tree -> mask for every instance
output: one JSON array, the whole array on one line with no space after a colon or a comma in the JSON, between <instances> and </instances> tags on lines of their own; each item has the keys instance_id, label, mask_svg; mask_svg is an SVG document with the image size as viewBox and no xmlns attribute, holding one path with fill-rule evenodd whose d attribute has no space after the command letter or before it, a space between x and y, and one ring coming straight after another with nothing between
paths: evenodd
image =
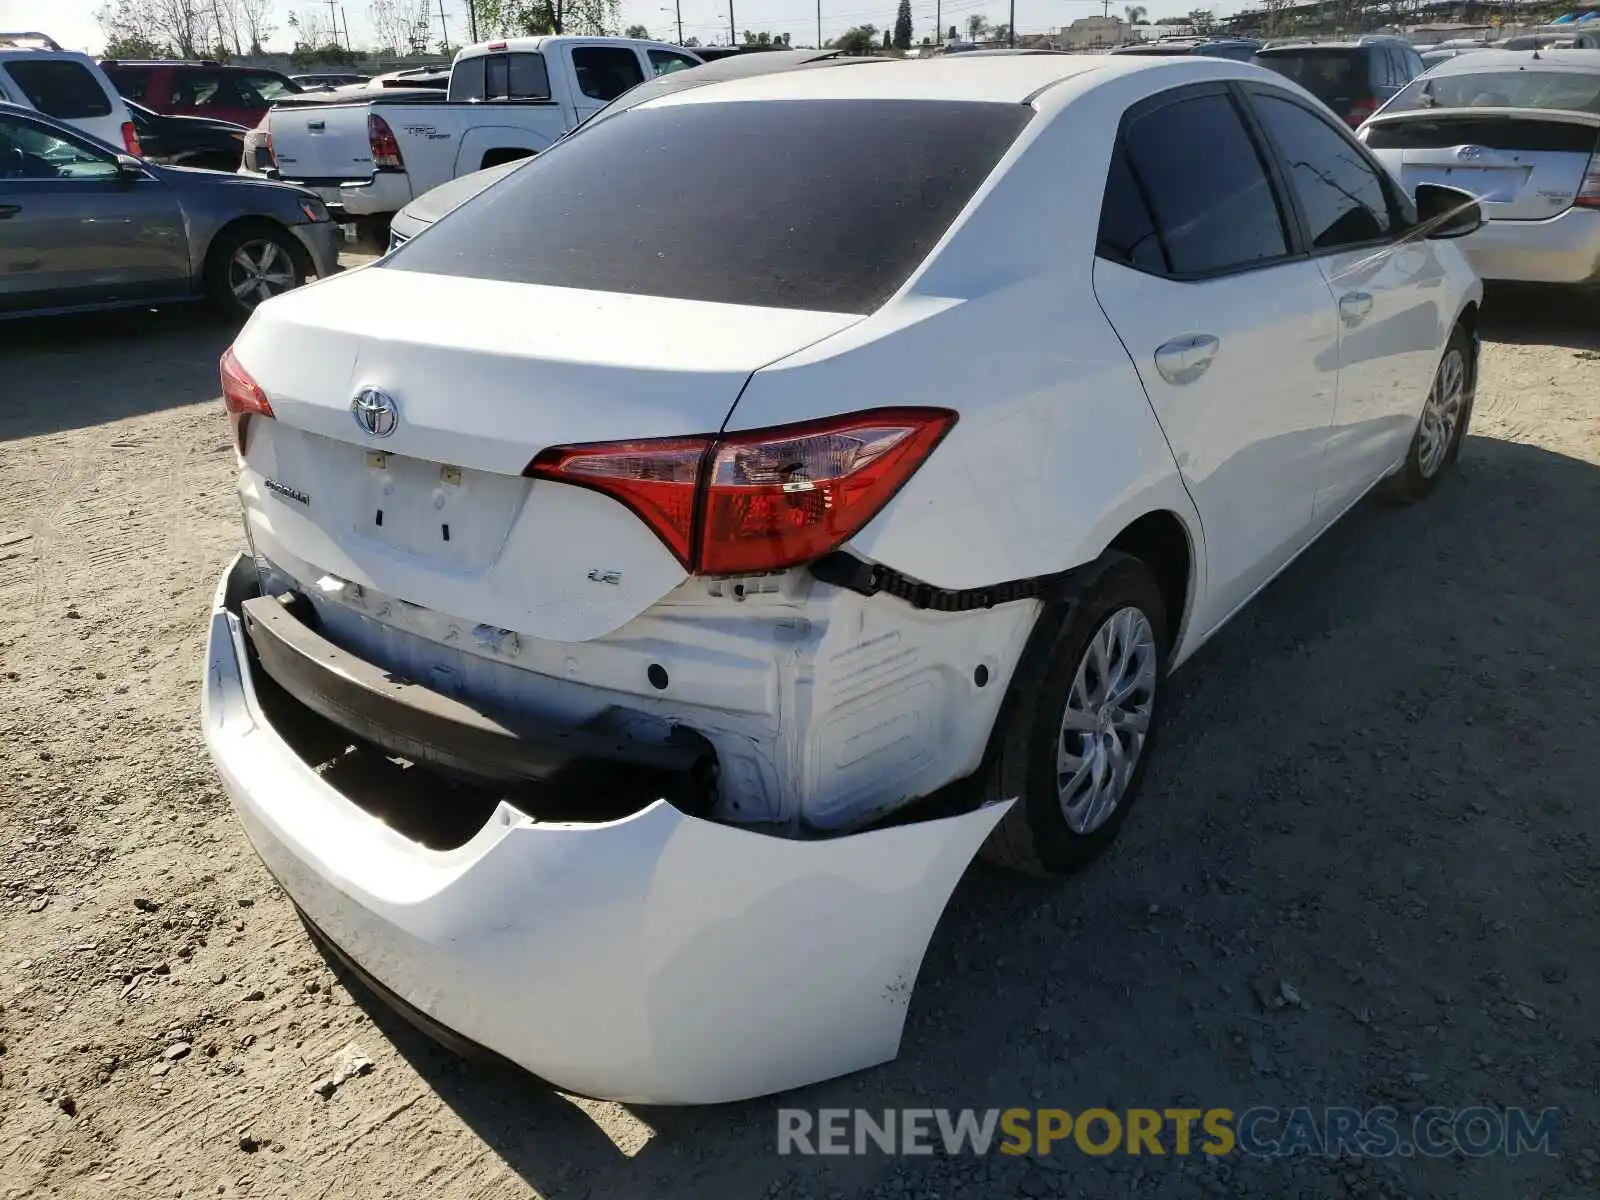
<instances>
[{"instance_id":1,"label":"tree","mask_svg":"<svg viewBox=\"0 0 1600 1200\"><path fill-rule=\"evenodd\" d=\"M258 54L262 52L265 43L277 29L270 21L273 14L273 0L232 0L245 36L247 48L251 54Z\"/></svg>"},{"instance_id":2,"label":"tree","mask_svg":"<svg viewBox=\"0 0 1600 1200\"><path fill-rule=\"evenodd\" d=\"M396 56L425 53L431 39L432 21L429 0L373 0L368 9L369 19L374 31L378 48Z\"/></svg>"},{"instance_id":3,"label":"tree","mask_svg":"<svg viewBox=\"0 0 1600 1200\"><path fill-rule=\"evenodd\" d=\"M830 43L830 48L837 49L853 55L864 55L871 54L878 44L878 29L869 23L848 30Z\"/></svg>"},{"instance_id":4,"label":"tree","mask_svg":"<svg viewBox=\"0 0 1600 1200\"><path fill-rule=\"evenodd\" d=\"M948 28L947 35L947 40L952 42L958 40L958 29L956 25L952 25Z\"/></svg>"},{"instance_id":5,"label":"tree","mask_svg":"<svg viewBox=\"0 0 1600 1200\"><path fill-rule=\"evenodd\" d=\"M652 40L649 32L645 26L636 23L627 27L624 33L624 37L648 40Z\"/></svg>"},{"instance_id":6,"label":"tree","mask_svg":"<svg viewBox=\"0 0 1600 1200\"><path fill-rule=\"evenodd\" d=\"M1006 23L1001 23L991 27L988 32L988 39L999 42L1008 42L1010 35L1010 25Z\"/></svg>"},{"instance_id":7,"label":"tree","mask_svg":"<svg viewBox=\"0 0 1600 1200\"><path fill-rule=\"evenodd\" d=\"M982 39L988 30L989 26L988 19L982 14L972 14L967 18L966 23L969 40L976 42Z\"/></svg>"},{"instance_id":8,"label":"tree","mask_svg":"<svg viewBox=\"0 0 1600 1200\"><path fill-rule=\"evenodd\" d=\"M1187 23L1192 26L1199 33L1207 33L1216 25L1213 10L1196 8L1188 14Z\"/></svg>"},{"instance_id":9,"label":"tree","mask_svg":"<svg viewBox=\"0 0 1600 1200\"><path fill-rule=\"evenodd\" d=\"M913 30L910 0L900 0L893 29L892 45L901 50L909 50L912 44Z\"/></svg>"},{"instance_id":10,"label":"tree","mask_svg":"<svg viewBox=\"0 0 1600 1200\"><path fill-rule=\"evenodd\" d=\"M602 34L619 26L620 0L472 0L480 37L569 33L574 34Z\"/></svg>"},{"instance_id":11,"label":"tree","mask_svg":"<svg viewBox=\"0 0 1600 1200\"><path fill-rule=\"evenodd\" d=\"M1144 6L1136 5L1125 6L1124 14L1127 25L1134 26L1147 23L1147 10ZM1283 0L1286 4L1289 0Z\"/></svg>"},{"instance_id":12,"label":"tree","mask_svg":"<svg viewBox=\"0 0 1600 1200\"><path fill-rule=\"evenodd\" d=\"M217 41L216 17L210 0L108 0L94 14L109 44L159 45L182 57L195 58L210 53Z\"/></svg>"},{"instance_id":13,"label":"tree","mask_svg":"<svg viewBox=\"0 0 1600 1200\"><path fill-rule=\"evenodd\" d=\"M887 50L892 48L892 30L885 29L882 35L882 48Z\"/></svg>"}]
</instances>

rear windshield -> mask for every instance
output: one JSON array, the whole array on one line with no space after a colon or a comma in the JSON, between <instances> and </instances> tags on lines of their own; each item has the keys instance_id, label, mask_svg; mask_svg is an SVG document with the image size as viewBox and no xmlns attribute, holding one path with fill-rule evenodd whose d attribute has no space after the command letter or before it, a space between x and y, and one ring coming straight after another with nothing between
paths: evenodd
<instances>
[{"instance_id":1,"label":"rear windshield","mask_svg":"<svg viewBox=\"0 0 1600 1200\"><path fill-rule=\"evenodd\" d=\"M1294 81L1325 103L1341 112L1353 102L1371 95L1365 52L1358 49L1305 49L1289 51L1272 51L1258 54L1253 61Z\"/></svg>"},{"instance_id":2,"label":"rear windshield","mask_svg":"<svg viewBox=\"0 0 1600 1200\"><path fill-rule=\"evenodd\" d=\"M1474 107L1525 108L1575 111L1600 114L1600 72L1541 70L1531 67L1517 69L1476 71L1419 77L1392 100L1385 113L1423 109Z\"/></svg>"},{"instance_id":3,"label":"rear windshield","mask_svg":"<svg viewBox=\"0 0 1600 1200\"><path fill-rule=\"evenodd\" d=\"M548 100L551 95L547 67L542 53L519 53L495 54L463 60L450 72L448 99L452 101L471 101Z\"/></svg>"},{"instance_id":4,"label":"rear windshield","mask_svg":"<svg viewBox=\"0 0 1600 1200\"><path fill-rule=\"evenodd\" d=\"M1033 110L1024 104L891 100L807 100L670 104L638 107L567 139L457 210L385 261L391 269L723 303L851 313L869 313L890 296L920 264L1025 125Z\"/></svg>"},{"instance_id":5,"label":"rear windshield","mask_svg":"<svg viewBox=\"0 0 1600 1200\"><path fill-rule=\"evenodd\" d=\"M1595 127L1566 120L1542 119L1518 116L1463 115L1419 115L1396 121L1378 121L1367 127L1363 136L1368 146L1374 149L1442 149L1469 145L1508 151L1577 153L1588 156L1596 149L1597 133Z\"/></svg>"},{"instance_id":6,"label":"rear windshield","mask_svg":"<svg viewBox=\"0 0 1600 1200\"><path fill-rule=\"evenodd\" d=\"M14 82L37 110L58 119L69 120L103 117L112 114L111 103L96 77L80 63L68 60L13 59L5 66Z\"/></svg>"}]
</instances>

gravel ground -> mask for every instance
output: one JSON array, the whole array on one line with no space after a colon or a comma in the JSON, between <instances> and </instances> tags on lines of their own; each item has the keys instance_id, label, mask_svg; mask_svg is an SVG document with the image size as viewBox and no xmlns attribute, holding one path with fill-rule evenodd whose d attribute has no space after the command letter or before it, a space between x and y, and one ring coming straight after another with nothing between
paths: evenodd
<instances>
[{"instance_id":1,"label":"gravel ground","mask_svg":"<svg viewBox=\"0 0 1600 1200\"><path fill-rule=\"evenodd\" d=\"M1564 325L1561 301L1495 294L1475 425L1455 477L1413 510L1363 504L1178 677L1151 788L1115 854L1081 879L1049 886L974 868L957 891L925 962L898 1061L784 1098L790 1107L1295 1105L1559 1107L1561 1156L1367 1160L1151 1158L777 1158L773 1100L702 1110L650 1110L572 1099L512 1073L462 1062L412 1032L321 958L243 840L203 754L197 713L203 628L217 571L241 543L214 366L232 331L185 312L4 326L0 371L0 1194L11 1196L967 1196L1574 1197L1600 1193L1600 923L1597 919L1600 647L1600 335ZM352 1042L371 1060L326 1098L313 1091Z\"/></svg>"}]
</instances>

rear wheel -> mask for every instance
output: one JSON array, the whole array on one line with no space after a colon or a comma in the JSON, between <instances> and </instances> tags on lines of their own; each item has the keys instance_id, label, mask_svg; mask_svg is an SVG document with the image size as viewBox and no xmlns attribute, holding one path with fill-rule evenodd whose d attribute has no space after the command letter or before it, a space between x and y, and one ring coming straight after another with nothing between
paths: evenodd
<instances>
[{"instance_id":1,"label":"rear wheel","mask_svg":"<svg viewBox=\"0 0 1600 1200\"><path fill-rule=\"evenodd\" d=\"M1017 680L987 785L990 799L1017 798L983 849L984 857L998 865L1036 875L1061 875L1083 868L1108 848L1137 798L1157 729L1168 654L1167 619L1159 588L1150 570L1139 560L1113 552L1085 571L1084 579L1056 611L1044 615L1050 633L1035 647Z\"/></svg>"},{"instance_id":2,"label":"rear wheel","mask_svg":"<svg viewBox=\"0 0 1600 1200\"><path fill-rule=\"evenodd\" d=\"M1383 493L1387 498L1402 503L1414 503L1431 494L1445 469L1456 460L1470 417L1473 392L1471 341L1466 331L1458 326L1450 338L1425 402L1404 463L1399 471L1384 482Z\"/></svg>"},{"instance_id":3,"label":"rear wheel","mask_svg":"<svg viewBox=\"0 0 1600 1200\"><path fill-rule=\"evenodd\" d=\"M208 265L206 287L208 297L218 309L235 316L248 317L263 301L302 286L312 273L310 256L287 229L260 224L225 232L213 247Z\"/></svg>"}]
</instances>

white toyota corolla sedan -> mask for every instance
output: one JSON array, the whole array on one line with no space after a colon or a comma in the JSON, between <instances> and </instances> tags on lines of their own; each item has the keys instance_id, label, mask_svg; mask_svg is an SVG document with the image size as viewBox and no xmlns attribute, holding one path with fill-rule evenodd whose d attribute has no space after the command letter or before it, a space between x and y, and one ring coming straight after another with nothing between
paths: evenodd
<instances>
[{"instance_id":1,"label":"white toyota corolla sedan","mask_svg":"<svg viewBox=\"0 0 1600 1200\"><path fill-rule=\"evenodd\" d=\"M1470 196L1430 184L1409 198L1319 102L1272 72L1217 58L1017 55L825 66L686 89L594 124L477 196L382 261L262 305L222 362L249 547L218 587L204 691L205 736L250 840L318 936L412 1017L578 1092L638 1102L716 1102L792 1087L892 1058L927 938L975 851L1033 873L1069 873L1102 851L1130 812L1164 712L1167 675L1368 491L1421 499L1455 459L1472 407L1480 284L1450 239L1478 226Z\"/></svg>"}]
</instances>

